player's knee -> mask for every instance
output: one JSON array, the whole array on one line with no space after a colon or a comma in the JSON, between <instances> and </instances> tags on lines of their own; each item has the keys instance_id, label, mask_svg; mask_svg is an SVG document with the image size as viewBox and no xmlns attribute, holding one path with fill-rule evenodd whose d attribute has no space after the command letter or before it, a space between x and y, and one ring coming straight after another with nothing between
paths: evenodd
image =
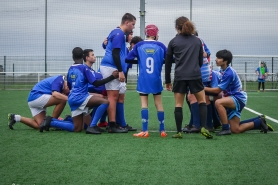
<instances>
[{"instance_id":1,"label":"player's knee","mask_svg":"<svg viewBox=\"0 0 278 185\"><path fill-rule=\"evenodd\" d=\"M232 133L237 134L242 132L240 130L239 127L232 127L231 130Z\"/></svg>"}]
</instances>

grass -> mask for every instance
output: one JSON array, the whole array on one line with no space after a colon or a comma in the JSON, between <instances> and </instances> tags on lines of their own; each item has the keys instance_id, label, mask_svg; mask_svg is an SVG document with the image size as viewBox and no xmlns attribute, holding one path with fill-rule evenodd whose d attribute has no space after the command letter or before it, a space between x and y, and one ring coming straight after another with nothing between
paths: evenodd
<instances>
[{"instance_id":1,"label":"grass","mask_svg":"<svg viewBox=\"0 0 278 185\"><path fill-rule=\"evenodd\" d=\"M259 184L276 184L278 180L278 151L277 142L278 136L276 130L274 133L262 134L255 130L242 134L220 137L214 136L214 140L207 140L199 134L184 134L182 139L172 139L171 134L175 130L173 93L163 91L163 101L165 112L165 124L169 136L161 139L158 132L151 132L148 139L133 138L131 132L126 134L118 134L86 135L85 132L79 133L69 133L65 131L53 131L40 133L20 123L16 123L13 131L9 130L7 124L7 114L11 112L20 114L29 117L31 116L27 103L28 91L0 91L0 104L1 108L0 133L1 137L0 180L1 184L121 184ZM268 92L264 93L250 92L247 107L278 120L277 109L278 96L276 92ZM127 123L140 129L141 125L139 95L133 91L127 91L125 107ZM150 130L158 130L155 108L151 96L149 96ZM242 111L242 120L257 116L246 110ZM184 108L184 126L189 120L189 113L186 105ZM68 105L61 116L70 113ZM267 120L277 130L277 124ZM48 114L54 109L50 108Z\"/></svg>"}]
</instances>

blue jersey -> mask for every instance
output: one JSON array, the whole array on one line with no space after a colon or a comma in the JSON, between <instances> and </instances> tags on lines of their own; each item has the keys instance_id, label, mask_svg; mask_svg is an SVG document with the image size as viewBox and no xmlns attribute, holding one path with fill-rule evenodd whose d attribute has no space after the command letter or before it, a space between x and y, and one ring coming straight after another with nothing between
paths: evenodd
<instances>
[{"instance_id":1,"label":"blue jersey","mask_svg":"<svg viewBox=\"0 0 278 185\"><path fill-rule=\"evenodd\" d=\"M93 93L97 93L101 94L105 89L105 85L103 85L96 87L94 85L90 84L88 84L88 92ZM91 71L94 76L95 76L96 80L102 80L103 78L102 74L93 70L92 68Z\"/></svg>"},{"instance_id":2,"label":"blue jersey","mask_svg":"<svg viewBox=\"0 0 278 185\"><path fill-rule=\"evenodd\" d=\"M131 52L127 55L127 60L133 60L136 56L138 60L139 71L139 75L137 83L137 91L141 93L148 94L152 93L153 94L160 93L163 89L161 75L162 68L166 54L166 49L165 45L160 42L152 40L146 40L136 44Z\"/></svg>"},{"instance_id":3,"label":"blue jersey","mask_svg":"<svg viewBox=\"0 0 278 185\"><path fill-rule=\"evenodd\" d=\"M203 84L206 86L208 86L208 84L211 88L215 88L219 86L218 85L220 82L221 77L221 73L219 71L213 70L212 71L212 78L210 82L208 82L207 81L207 85L205 85L206 83Z\"/></svg>"},{"instance_id":4,"label":"blue jersey","mask_svg":"<svg viewBox=\"0 0 278 185\"><path fill-rule=\"evenodd\" d=\"M221 75L221 79L219 85L218 83L218 87L223 91L223 96L226 97L230 96L234 96L243 103L246 104L247 100L247 95L242 89L242 84L236 72L232 67L229 66L223 71L224 70L220 70Z\"/></svg>"},{"instance_id":5,"label":"blue jersey","mask_svg":"<svg viewBox=\"0 0 278 185\"><path fill-rule=\"evenodd\" d=\"M28 97L28 102L32 101L40 97L44 94L48 94L51 95L53 91L56 91L61 93L63 91L64 81L64 76L60 75L57 76L49 77L41 81L34 86L31 91Z\"/></svg>"},{"instance_id":6,"label":"blue jersey","mask_svg":"<svg viewBox=\"0 0 278 185\"><path fill-rule=\"evenodd\" d=\"M70 91L68 102L72 111L76 110L86 99L89 96L88 91L88 83L92 84L96 79L94 75L92 74L91 69L91 68L82 64L74 64L69 68L67 78L68 84Z\"/></svg>"},{"instance_id":7,"label":"blue jersey","mask_svg":"<svg viewBox=\"0 0 278 185\"><path fill-rule=\"evenodd\" d=\"M108 42L106 46L106 51L104 56L102 60L100 65L102 66L106 66L116 68L115 62L114 62L112 54L113 49L118 48L120 48L120 58L123 72L126 73L127 65L125 62L126 54L127 56L125 37L124 32L119 28L115 28L117 29L112 30L108 37L107 36Z\"/></svg>"}]
</instances>

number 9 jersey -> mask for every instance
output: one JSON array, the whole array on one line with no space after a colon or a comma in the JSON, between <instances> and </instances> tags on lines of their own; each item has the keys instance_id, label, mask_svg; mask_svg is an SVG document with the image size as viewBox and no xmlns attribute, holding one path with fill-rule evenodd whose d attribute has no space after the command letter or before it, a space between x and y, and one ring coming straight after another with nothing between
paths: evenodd
<instances>
[{"instance_id":1,"label":"number 9 jersey","mask_svg":"<svg viewBox=\"0 0 278 185\"><path fill-rule=\"evenodd\" d=\"M148 94L152 93L153 94L160 93L163 89L163 87L161 77L162 65L163 67L165 56L166 58L166 51L167 51L166 47L163 43L153 40L145 40L141 42L140 42L135 45L133 49L128 55L126 59L127 61L136 59L137 57L139 69L139 75L137 85L137 90L139 93Z\"/></svg>"}]
</instances>

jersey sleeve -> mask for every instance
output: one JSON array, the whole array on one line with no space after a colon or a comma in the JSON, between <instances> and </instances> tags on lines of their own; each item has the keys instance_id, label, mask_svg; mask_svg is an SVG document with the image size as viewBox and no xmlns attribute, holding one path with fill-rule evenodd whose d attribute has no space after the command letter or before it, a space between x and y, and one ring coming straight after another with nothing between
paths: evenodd
<instances>
[{"instance_id":1,"label":"jersey sleeve","mask_svg":"<svg viewBox=\"0 0 278 185\"><path fill-rule=\"evenodd\" d=\"M226 90L228 86L232 81L233 79L233 75L234 74L230 73L225 72L222 77L219 84L218 83L218 87L222 90Z\"/></svg>"},{"instance_id":2,"label":"jersey sleeve","mask_svg":"<svg viewBox=\"0 0 278 185\"><path fill-rule=\"evenodd\" d=\"M84 75L87 79L90 84L92 84L95 80L96 82L96 76L94 75L90 69L86 68L84 71Z\"/></svg>"},{"instance_id":3,"label":"jersey sleeve","mask_svg":"<svg viewBox=\"0 0 278 185\"><path fill-rule=\"evenodd\" d=\"M64 76L58 76L52 83L51 88L52 92L55 91L59 92L61 93L63 89L64 83Z\"/></svg>"},{"instance_id":4,"label":"jersey sleeve","mask_svg":"<svg viewBox=\"0 0 278 185\"><path fill-rule=\"evenodd\" d=\"M129 52L126 58L126 60L132 60L137 57L138 57L137 46L135 45L133 49Z\"/></svg>"}]
</instances>

